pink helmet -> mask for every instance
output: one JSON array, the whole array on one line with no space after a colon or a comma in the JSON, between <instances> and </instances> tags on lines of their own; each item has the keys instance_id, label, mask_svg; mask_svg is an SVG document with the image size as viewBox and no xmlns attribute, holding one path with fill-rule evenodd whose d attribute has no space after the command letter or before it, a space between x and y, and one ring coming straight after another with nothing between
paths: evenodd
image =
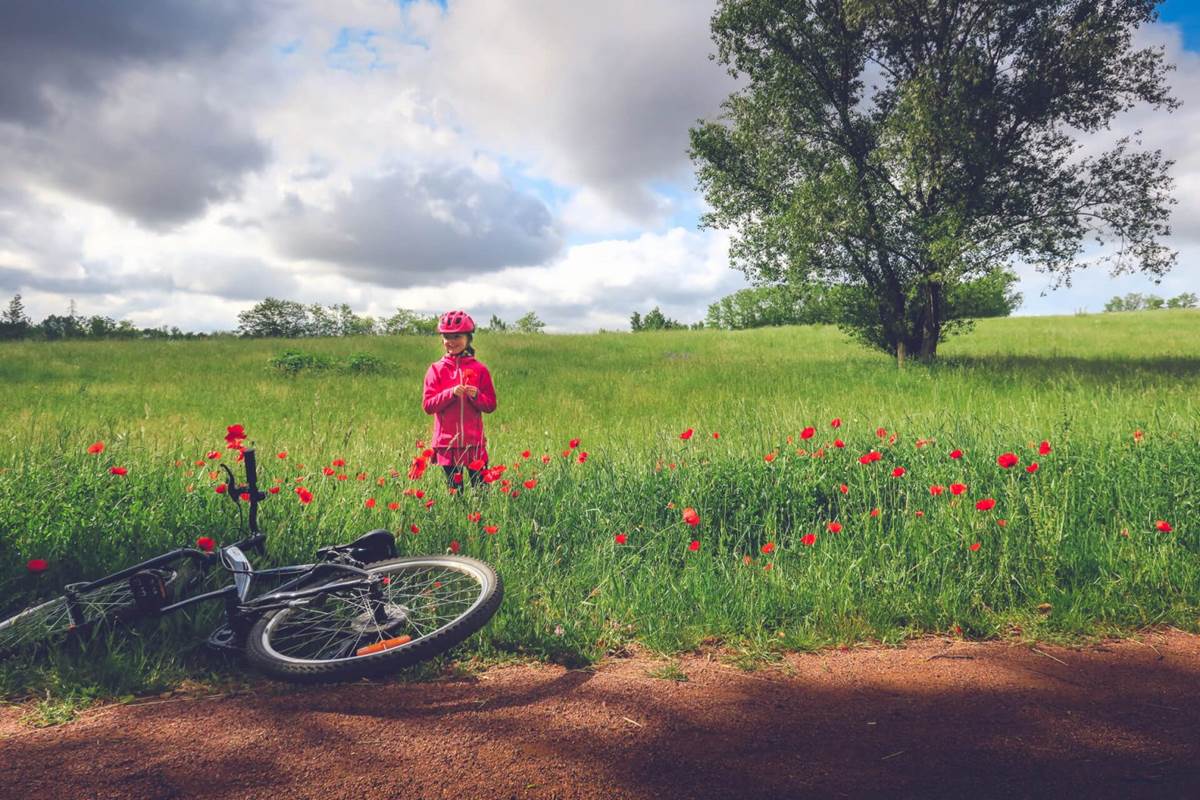
<instances>
[{"instance_id":1,"label":"pink helmet","mask_svg":"<svg viewBox=\"0 0 1200 800\"><path fill-rule=\"evenodd\" d=\"M437 329L438 333L453 333L466 334L473 333L475 329L475 325L472 319L465 311L459 310L454 310L444 313L440 319Z\"/></svg>"}]
</instances>

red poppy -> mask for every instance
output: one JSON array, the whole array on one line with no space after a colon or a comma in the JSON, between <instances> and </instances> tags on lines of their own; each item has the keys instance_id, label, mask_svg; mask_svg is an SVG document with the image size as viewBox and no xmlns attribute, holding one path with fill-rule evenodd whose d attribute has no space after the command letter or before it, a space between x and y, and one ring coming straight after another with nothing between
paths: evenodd
<instances>
[{"instance_id":1,"label":"red poppy","mask_svg":"<svg viewBox=\"0 0 1200 800\"><path fill-rule=\"evenodd\" d=\"M1052 449L1050 444L1047 440L1043 440L1040 444L1038 450L1039 455L1046 455L1050 453Z\"/></svg>"},{"instance_id":2,"label":"red poppy","mask_svg":"<svg viewBox=\"0 0 1200 800\"><path fill-rule=\"evenodd\" d=\"M700 542L697 540L692 540L689 544L688 549L692 552L697 552L700 548Z\"/></svg>"},{"instance_id":3,"label":"red poppy","mask_svg":"<svg viewBox=\"0 0 1200 800\"><path fill-rule=\"evenodd\" d=\"M906 472L905 468L901 466L898 466L893 469L892 473L891 473L893 477L902 477Z\"/></svg>"},{"instance_id":4,"label":"red poppy","mask_svg":"<svg viewBox=\"0 0 1200 800\"><path fill-rule=\"evenodd\" d=\"M940 485L932 485L929 489L930 494L934 496L941 495L944 491L944 487Z\"/></svg>"},{"instance_id":5,"label":"red poppy","mask_svg":"<svg viewBox=\"0 0 1200 800\"><path fill-rule=\"evenodd\" d=\"M877 507L872 509L869 515L872 518L876 518L880 516L880 509Z\"/></svg>"},{"instance_id":6,"label":"red poppy","mask_svg":"<svg viewBox=\"0 0 1200 800\"><path fill-rule=\"evenodd\" d=\"M969 548L971 552L975 552L979 550L981 546L981 542L976 542L971 544Z\"/></svg>"},{"instance_id":7,"label":"red poppy","mask_svg":"<svg viewBox=\"0 0 1200 800\"><path fill-rule=\"evenodd\" d=\"M763 570L766 571L771 571L773 568L773 564L769 562L763 566Z\"/></svg>"},{"instance_id":8,"label":"red poppy","mask_svg":"<svg viewBox=\"0 0 1200 800\"><path fill-rule=\"evenodd\" d=\"M453 483L457 485L461 485L463 480L461 472L455 472L452 476Z\"/></svg>"},{"instance_id":9,"label":"red poppy","mask_svg":"<svg viewBox=\"0 0 1200 800\"><path fill-rule=\"evenodd\" d=\"M277 458L282 460L287 458L288 454L286 451L282 451L278 453L277 454Z\"/></svg>"},{"instance_id":10,"label":"red poppy","mask_svg":"<svg viewBox=\"0 0 1200 800\"><path fill-rule=\"evenodd\" d=\"M419 528L416 524L410 524L410 532L413 534L418 534L420 529Z\"/></svg>"},{"instance_id":11,"label":"red poppy","mask_svg":"<svg viewBox=\"0 0 1200 800\"><path fill-rule=\"evenodd\" d=\"M457 554L460 550L460 543L456 540L452 540L449 545L450 552Z\"/></svg>"},{"instance_id":12,"label":"red poppy","mask_svg":"<svg viewBox=\"0 0 1200 800\"><path fill-rule=\"evenodd\" d=\"M834 443L833 443L835 447L841 449L845 447L845 442L839 439L835 439Z\"/></svg>"},{"instance_id":13,"label":"red poppy","mask_svg":"<svg viewBox=\"0 0 1200 800\"><path fill-rule=\"evenodd\" d=\"M105 446L102 441L98 441L88 447L86 451L90 454L99 454L105 451Z\"/></svg>"},{"instance_id":14,"label":"red poppy","mask_svg":"<svg viewBox=\"0 0 1200 800\"><path fill-rule=\"evenodd\" d=\"M203 466L207 463L203 460L198 460L194 462L194 466Z\"/></svg>"},{"instance_id":15,"label":"red poppy","mask_svg":"<svg viewBox=\"0 0 1200 800\"><path fill-rule=\"evenodd\" d=\"M834 418L830 423L831 427L836 429L840 427L843 421L839 418Z\"/></svg>"},{"instance_id":16,"label":"red poppy","mask_svg":"<svg viewBox=\"0 0 1200 800\"><path fill-rule=\"evenodd\" d=\"M415 491L413 496L418 499L422 499L426 496L423 490L419 489Z\"/></svg>"},{"instance_id":17,"label":"red poppy","mask_svg":"<svg viewBox=\"0 0 1200 800\"><path fill-rule=\"evenodd\" d=\"M997 502L991 498L985 498L976 502L976 509L982 511L992 510Z\"/></svg>"},{"instance_id":18,"label":"red poppy","mask_svg":"<svg viewBox=\"0 0 1200 800\"><path fill-rule=\"evenodd\" d=\"M276 485L269 488L268 492L273 495L280 493L280 487Z\"/></svg>"},{"instance_id":19,"label":"red poppy","mask_svg":"<svg viewBox=\"0 0 1200 800\"><path fill-rule=\"evenodd\" d=\"M774 461L776 457L776 453L772 452L764 455L764 459L768 464Z\"/></svg>"},{"instance_id":20,"label":"red poppy","mask_svg":"<svg viewBox=\"0 0 1200 800\"><path fill-rule=\"evenodd\" d=\"M952 483L949 488L952 494L956 496L960 495L966 492L968 488L965 484L959 483Z\"/></svg>"},{"instance_id":21,"label":"red poppy","mask_svg":"<svg viewBox=\"0 0 1200 800\"><path fill-rule=\"evenodd\" d=\"M247 438L243 425L239 424L227 426L227 432L225 436L226 440L243 439Z\"/></svg>"},{"instance_id":22,"label":"red poppy","mask_svg":"<svg viewBox=\"0 0 1200 800\"><path fill-rule=\"evenodd\" d=\"M528 479L522 483L525 489L530 490L534 489L537 485L537 479Z\"/></svg>"},{"instance_id":23,"label":"red poppy","mask_svg":"<svg viewBox=\"0 0 1200 800\"><path fill-rule=\"evenodd\" d=\"M1036 473L1039 468L1039 464L1036 462L1032 462L1025 467L1025 471L1030 474Z\"/></svg>"},{"instance_id":24,"label":"red poppy","mask_svg":"<svg viewBox=\"0 0 1200 800\"><path fill-rule=\"evenodd\" d=\"M685 523L694 528L700 524L701 519L695 509L690 507L685 507L682 512L682 518Z\"/></svg>"},{"instance_id":25,"label":"red poppy","mask_svg":"<svg viewBox=\"0 0 1200 800\"><path fill-rule=\"evenodd\" d=\"M1135 442L1140 443L1144 437L1144 433L1140 429L1136 429L1133 434L1133 439L1134 437Z\"/></svg>"},{"instance_id":26,"label":"red poppy","mask_svg":"<svg viewBox=\"0 0 1200 800\"><path fill-rule=\"evenodd\" d=\"M359 473L356 475L356 479L360 481L365 481L367 477L366 473Z\"/></svg>"},{"instance_id":27,"label":"red poppy","mask_svg":"<svg viewBox=\"0 0 1200 800\"><path fill-rule=\"evenodd\" d=\"M800 541L802 545L807 546L811 546L815 544L816 538L815 534L810 533L805 535L801 537Z\"/></svg>"},{"instance_id":28,"label":"red poppy","mask_svg":"<svg viewBox=\"0 0 1200 800\"><path fill-rule=\"evenodd\" d=\"M481 458L473 460L467 465L469 470L476 471L482 470L486 466L486 462Z\"/></svg>"},{"instance_id":29,"label":"red poppy","mask_svg":"<svg viewBox=\"0 0 1200 800\"><path fill-rule=\"evenodd\" d=\"M482 527L484 532L489 535L494 535L498 530L498 526L490 525Z\"/></svg>"},{"instance_id":30,"label":"red poppy","mask_svg":"<svg viewBox=\"0 0 1200 800\"><path fill-rule=\"evenodd\" d=\"M120 476L125 476L128 472L127 468L118 466L114 466L109 469L110 474Z\"/></svg>"},{"instance_id":31,"label":"red poppy","mask_svg":"<svg viewBox=\"0 0 1200 800\"><path fill-rule=\"evenodd\" d=\"M588 452L584 451L579 454L577 461L582 464L586 462L588 458Z\"/></svg>"},{"instance_id":32,"label":"red poppy","mask_svg":"<svg viewBox=\"0 0 1200 800\"><path fill-rule=\"evenodd\" d=\"M573 438L568 442L569 448L573 449L579 446L580 442L580 438Z\"/></svg>"},{"instance_id":33,"label":"red poppy","mask_svg":"<svg viewBox=\"0 0 1200 800\"><path fill-rule=\"evenodd\" d=\"M389 502L387 506L389 510L394 511L398 510L400 507L400 503L393 501Z\"/></svg>"},{"instance_id":34,"label":"red poppy","mask_svg":"<svg viewBox=\"0 0 1200 800\"><path fill-rule=\"evenodd\" d=\"M569 448L568 450L564 450L561 454L563 458L569 458L571 452Z\"/></svg>"},{"instance_id":35,"label":"red poppy","mask_svg":"<svg viewBox=\"0 0 1200 800\"><path fill-rule=\"evenodd\" d=\"M26 566L28 571L35 574L43 572L48 569L48 562L44 559L36 558L28 561Z\"/></svg>"},{"instance_id":36,"label":"red poppy","mask_svg":"<svg viewBox=\"0 0 1200 800\"><path fill-rule=\"evenodd\" d=\"M435 504L436 501L431 499L425 502L424 507L427 509L432 508Z\"/></svg>"},{"instance_id":37,"label":"red poppy","mask_svg":"<svg viewBox=\"0 0 1200 800\"><path fill-rule=\"evenodd\" d=\"M1170 533L1173 529L1169 522L1160 519L1155 521L1155 527L1159 532Z\"/></svg>"},{"instance_id":38,"label":"red poppy","mask_svg":"<svg viewBox=\"0 0 1200 800\"><path fill-rule=\"evenodd\" d=\"M772 542L768 542L763 544L760 549L763 554L768 554L772 553L775 549L775 544Z\"/></svg>"},{"instance_id":39,"label":"red poppy","mask_svg":"<svg viewBox=\"0 0 1200 800\"><path fill-rule=\"evenodd\" d=\"M694 433L694 429L688 428L679 435L680 440L687 440L691 439Z\"/></svg>"},{"instance_id":40,"label":"red poppy","mask_svg":"<svg viewBox=\"0 0 1200 800\"><path fill-rule=\"evenodd\" d=\"M211 537L201 536L196 539L196 544L197 548L205 552L211 552L215 547L215 541Z\"/></svg>"},{"instance_id":41,"label":"red poppy","mask_svg":"<svg viewBox=\"0 0 1200 800\"><path fill-rule=\"evenodd\" d=\"M207 453L206 456L207 459L212 460L220 459L221 455L220 451L213 450Z\"/></svg>"},{"instance_id":42,"label":"red poppy","mask_svg":"<svg viewBox=\"0 0 1200 800\"><path fill-rule=\"evenodd\" d=\"M842 483L839 487L839 491L843 494L848 494L849 489L847 484Z\"/></svg>"},{"instance_id":43,"label":"red poppy","mask_svg":"<svg viewBox=\"0 0 1200 800\"><path fill-rule=\"evenodd\" d=\"M331 461L332 465L336 467L340 467L345 466L346 463L344 459L338 458Z\"/></svg>"},{"instance_id":44,"label":"red poppy","mask_svg":"<svg viewBox=\"0 0 1200 800\"><path fill-rule=\"evenodd\" d=\"M481 512L472 512L467 514L467 518L469 522L479 522L481 519Z\"/></svg>"},{"instance_id":45,"label":"red poppy","mask_svg":"<svg viewBox=\"0 0 1200 800\"><path fill-rule=\"evenodd\" d=\"M887 432L885 428L879 427L875 432L877 437L882 438L887 437Z\"/></svg>"},{"instance_id":46,"label":"red poppy","mask_svg":"<svg viewBox=\"0 0 1200 800\"><path fill-rule=\"evenodd\" d=\"M806 427L801 431L800 438L806 440L812 438L815 434L815 429L812 427Z\"/></svg>"},{"instance_id":47,"label":"red poppy","mask_svg":"<svg viewBox=\"0 0 1200 800\"><path fill-rule=\"evenodd\" d=\"M879 451L871 450L859 459L861 463L866 464L876 462L882 459L882 455Z\"/></svg>"},{"instance_id":48,"label":"red poppy","mask_svg":"<svg viewBox=\"0 0 1200 800\"><path fill-rule=\"evenodd\" d=\"M244 502L250 502L250 494L247 492L241 492L239 495L239 499Z\"/></svg>"},{"instance_id":49,"label":"red poppy","mask_svg":"<svg viewBox=\"0 0 1200 800\"><path fill-rule=\"evenodd\" d=\"M953 459L961 459L963 455L962 449L955 449L950 452L949 456Z\"/></svg>"},{"instance_id":50,"label":"red poppy","mask_svg":"<svg viewBox=\"0 0 1200 800\"><path fill-rule=\"evenodd\" d=\"M551 458L548 454L541 455L541 459L544 464L548 464L550 462Z\"/></svg>"},{"instance_id":51,"label":"red poppy","mask_svg":"<svg viewBox=\"0 0 1200 800\"><path fill-rule=\"evenodd\" d=\"M914 513L917 518L923 518L925 514L923 510L918 510L914 512Z\"/></svg>"},{"instance_id":52,"label":"red poppy","mask_svg":"<svg viewBox=\"0 0 1200 800\"><path fill-rule=\"evenodd\" d=\"M1011 452L1009 453L1004 453L997 457L997 463L1003 468L1007 469L1016 465L1019 460L1018 456Z\"/></svg>"},{"instance_id":53,"label":"red poppy","mask_svg":"<svg viewBox=\"0 0 1200 800\"><path fill-rule=\"evenodd\" d=\"M521 454L521 458L527 459L531 457L531 451L527 450L523 450Z\"/></svg>"},{"instance_id":54,"label":"red poppy","mask_svg":"<svg viewBox=\"0 0 1200 800\"><path fill-rule=\"evenodd\" d=\"M836 534L841 532L843 526L837 521L832 521L827 524L827 528L829 532Z\"/></svg>"},{"instance_id":55,"label":"red poppy","mask_svg":"<svg viewBox=\"0 0 1200 800\"><path fill-rule=\"evenodd\" d=\"M226 484L219 484L214 487L214 491L218 494L223 494L226 492L227 488Z\"/></svg>"},{"instance_id":56,"label":"red poppy","mask_svg":"<svg viewBox=\"0 0 1200 800\"><path fill-rule=\"evenodd\" d=\"M422 450L421 455L422 458L427 459L431 458L434 454L432 449L427 448Z\"/></svg>"},{"instance_id":57,"label":"red poppy","mask_svg":"<svg viewBox=\"0 0 1200 800\"><path fill-rule=\"evenodd\" d=\"M348 476L345 474L338 474L337 476L337 480L342 481L344 481L348 480Z\"/></svg>"},{"instance_id":58,"label":"red poppy","mask_svg":"<svg viewBox=\"0 0 1200 800\"><path fill-rule=\"evenodd\" d=\"M297 487L295 491L298 496L301 503L306 505L312 502L314 496L311 492L303 487Z\"/></svg>"},{"instance_id":59,"label":"red poppy","mask_svg":"<svg viewBox=\"0 0 1200 800\"><path fill-rule=\"evenodd\" d=\"M376 505L376 500L373 498L369 498L364 502L364 506L368 509L374 509Z\"/></svg>"},{"instance_id":60,"label":"red poppy","mask_svg":"<svg viewBox=\"0 0 1200 800\"><path fill-rule=\"evenodd\" d=\"M1007 519L997 519L996 522L999 527L1006 527L1007 523Z\"/></svg>"},{"instance_id":61,"label":"red poppy","mask_svg":"<svg viewBox=\"0 0 1200 800\"><path fill-rule=\"evenodd\" d=\"M323 474L327 476L331 476L335 474L335 470L331 467L326 466L322 470Z\"/></svg>"}]
</instances>

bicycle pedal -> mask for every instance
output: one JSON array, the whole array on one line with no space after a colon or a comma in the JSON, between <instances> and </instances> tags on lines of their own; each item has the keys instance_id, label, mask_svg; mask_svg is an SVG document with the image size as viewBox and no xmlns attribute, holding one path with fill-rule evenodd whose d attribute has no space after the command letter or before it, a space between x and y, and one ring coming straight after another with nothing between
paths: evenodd
<instances>
[{"instance_id":1,"label":"bicycle pedal","mask_svg":"<svg viewBox=\"0 0 1200 800\"><path fill-rule=\"evenodd\" d=\"M156 572L148 570L144 570L131 575L128 582L134 604L141 611L147 613L155 613L161 610L169 601L168 589L165 581L161 575Z\"/></svg>"}]
</instances>

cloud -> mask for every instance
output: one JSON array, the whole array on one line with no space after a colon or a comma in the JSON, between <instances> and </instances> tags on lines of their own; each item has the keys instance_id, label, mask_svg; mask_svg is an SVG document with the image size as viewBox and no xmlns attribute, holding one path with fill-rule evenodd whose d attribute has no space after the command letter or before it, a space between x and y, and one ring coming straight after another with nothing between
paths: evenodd
<instances>
[{"instance_id":1,"label":"cloud","mask_svg":"<svg viewBox=\"0 0 1200 800\"><path fill-rule=\"evenodd\" d=\"M348 191L338 194L328 209L308 205L293 194L270 225L272 239L282 254L294 259L323 261L350 278L383 286L400 287L494 270L510 265L541 263L559 251L561 243L548 208L538 199L499 182L485 180L467 168L455 167L421 171L399 170L377 177L355 179Z\"/></svg>"}]
</instances>

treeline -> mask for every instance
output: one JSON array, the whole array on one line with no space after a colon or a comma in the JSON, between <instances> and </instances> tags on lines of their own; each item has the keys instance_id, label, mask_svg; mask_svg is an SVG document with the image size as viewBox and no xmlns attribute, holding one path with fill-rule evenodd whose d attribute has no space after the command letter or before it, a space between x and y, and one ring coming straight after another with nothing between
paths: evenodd
<instances>
[{"instance_id":1,"label":"treeline","mask_svg":"<svg viewBox=\"0 0 1200 800\"><path fill-rule=\"evenodd\" d=\"M1104 307L1104 312L1113 312L1166 309L1192 309L1198 307L1198 297L1195 293L1186 292L1169 299L1165 299L1153 294L1129 293L1123 296L1114 296Z\"/></svg>"},{"instance_id":2,"label":"treeline","mask_svg":"<svg viewBox=\"0 0 1200 800\"><path fill-rule=\"evenodd\" d=\"M84 316L77 313L73 302L64 315L50 314L39 323L34 323L26 314L21 295L17 293L0 316L0 340L38 339L43 340L84 339L173 339L204 338L211 334L187 332L175 326L140 327L127 320L116 320L103 315Z\"/></svg>"},{"instance_id":3,"label":"treeline","mask_svg":"<svg viewBox=\"0 0 1200 800\"><path fill-rule=\"evenodd\" d=\"M238 334L245 337L297 338L378 335L431 335L436 333L439 317L401 308L390 316L382 318L356 314L347 303L325 306L317 304L306 305L295 301L267 298L239 315ZM514 322L508 323L494 314L487 326L481 328L491 333L540 333L545 325L532 310Z\"/></svg>"}]
</instances>

